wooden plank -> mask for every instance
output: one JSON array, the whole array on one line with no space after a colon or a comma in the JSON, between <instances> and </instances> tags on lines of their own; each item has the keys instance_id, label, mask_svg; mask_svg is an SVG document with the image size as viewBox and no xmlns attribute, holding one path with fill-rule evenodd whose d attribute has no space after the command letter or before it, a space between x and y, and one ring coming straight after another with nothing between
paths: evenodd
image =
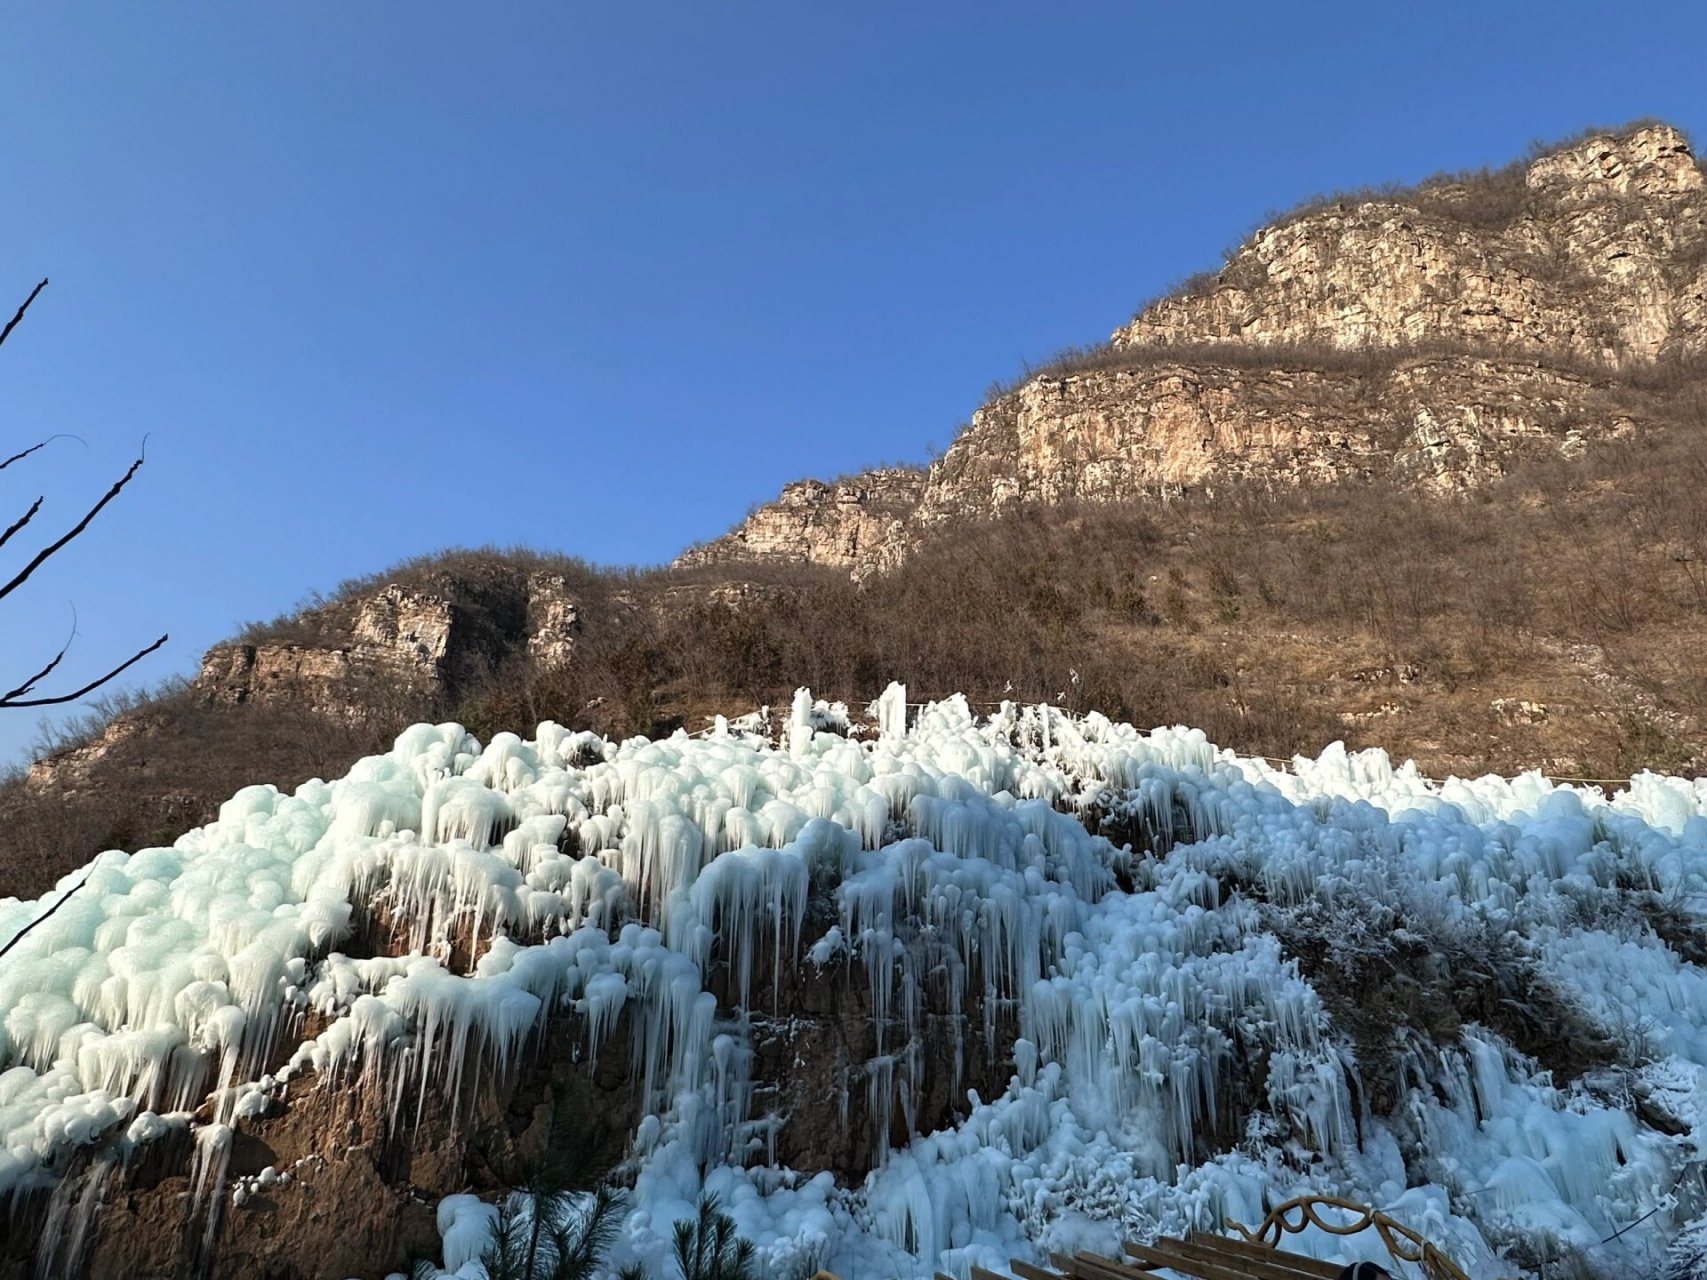
<instances>
[{"instance_id":1,"label":"wooden plank","mask_svg":"<svg viewBox=\"0 0 1707 1280\"><path fill-rule=\"evenodd\" d=\"M1336 1280L1343 1270L1342 1265L1325 1262L1264 1244L1259 1244L1237 1238L1193 1230L1187 1237L1187 1242L1215 1248L1226 1253L1259 1260L1269 1260L1322 1280Z\"/></svg>"},{"instance_id":2,"label":"wooden plank","mask_svg":"<svg viewBox=\"0 0 1707 1280\"><path fill-rule=\"evenodd\" d=\"M1048 1255L1050 1263L1065 1276L1070 1277L1074 1280L1107 1280L1106 1276L1078 1259L1068 1255L1052 1253Z\"/></svg>"},{"instance_id":3,"label":"wooden plank","mask_svg":"<svg viewBox=\"0 0 1707 1280\"><path fill-rule=\"evenodd\" d=\"M1198 1242L1169 1240L1157 1242L1157 1246L1204 1264L1215 1265L1253 1280L1318 1280L1317 1272L1292 1266L1295 1257L1266 1249L1267 1257L1255 1257L1219 1248L1220 1239L1212 1238L1208 1241Z\"/></svg>"},{"instance_id":4,"label":"wooden plank","mask_svg":"<svg viewBox=\"0 0 1707 1280\"><path fill-rule=\"evenodd\" d=\"M1147 1267L1141 1267L1137 1263L1081 1252L1074 1256L1085 1263L1100 1270L1102 1274L1101 1280L1154 1280L1155 1272Z\"/></svg>"},{"instance_id":5,"label":"wooden plank","mask_svg":"<svg viewBox=\"0 0 1707 1280\"><path fill-rule=\"evenodd\" d=\"M1019 1259L1011 1259L1009 1265L1010 1269L1019 1280L1064 1280L1060 1273L1050 1271Z\"/></svg>"},{"instance_id":6,"label":"wooden plank","mask_svg":"<svg viewBox=\"0 0 1707 1280\"><path fill-rule=\"evenodd\" d=\"M1081 1252L1073 1256L1050 1254L1051 1263L1076 1280L1136 1280L1149 1277L1149 1271L1102 1257Z\"/></svg>"},{"instance_id":7,"label":"wooden plank","mask_svg":"<svg viewBox=\"0 0 1707 1280\"><path fill-rule=\"evenodd\" d=\"M975 1265L971 1269L971 1280L1010 1280L1010 1278Z\"/></svg>"},{"instance_id":8,"label":"wooden plank","mask_svg":"<svg viewBox=\"0 0 1707 1280\"><path fill-rule=\"evenodd\" d=\"M1168 1268L1200 1280L1271 1280L1247 1269L1245 1264L1234 1264L1238 1269L1223 1263L1190 1256L1183 1247L1173 1246L1167 1248L1139 1245L1134 1242L1127 1245L1128 1252L1151 1268Z\"/></svg>"},{"instance_id":9,"label":"wooden plank","mask_svg":"<svg viewBox=\"0 0 1707 1280\"><path fill-rule=\"evenodd\" d=\"M1155 1273L1149 1265L1141 1266L1134 1262L1128 1262L1086 1253L1082 1251L1074 1255L1074 1260L1086 1266L1093 1273L1084 1280L1153 1280Z\"/></svg>"}]
</instances>

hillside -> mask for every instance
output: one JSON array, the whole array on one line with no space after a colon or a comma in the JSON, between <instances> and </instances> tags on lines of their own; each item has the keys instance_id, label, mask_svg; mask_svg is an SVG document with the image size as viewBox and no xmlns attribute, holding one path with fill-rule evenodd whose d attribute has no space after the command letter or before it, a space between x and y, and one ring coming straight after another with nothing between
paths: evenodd
<instances>
[{"instance_id":1,"label":"hillside","mask_svg":"<svg viewBox=\"0 0 1707 1280\"><path fill-rule=\"evenodd\" d=\"M1413 758L1432 776L1540 768L1557 776L1618 779L1642 767L1707 769L1703 683L1688 655L1707 595L1701 298L1707 250L1700 171L1678 131L1657 124L1587 137L1501 171L1316 202L1253 235L1221 270L1148 307L1106 347L1070 352L993 398L929 469L890 468L825 484L803 481L725 538L687 551L673 570L614 574L538 553L452 553L369 577L210 652L196 680L110 723L98 713L49 748L29 779L0 787L0 812L15 833L0 892L37 892L100 848L162 838L211 817L225 794L260 775L286 785L339 772L412 720L453 715L481 733L551 719L613 735L701 725L731 704L780 704L799 682L856 701L897 675L921 692L1097 705L1142 724L1190 721L1238 749L1282 758L1339 739ZM1365 239L1334 256L1349 227ZM1541 245L1556 269L1534 275ZM1522 320L1489 330L1492 313Z\"/></svg>"},{"instance_id":2,"label":"hillside","mask_svg":"<svg viewBox=\"0 0 1707 1280\"><path fill-rule=\"evenodd\" d=\"M0 1194L11 1202L0 1276L380 1277L412 1266L473 1278L496 1209L564 1149L581 1153L573 1187L625 1193L612 1260L666 1280L670 1229L712 1191L757 1248L762 1279L948 1273L1242 1219L1304 1189L1390 1206L1484 1280L1699 1276L1707 1251L1707 1050L1696 1015L1707 1003L1707 755L1707 189L1683 135L1653 123L1571 140L1504 170L1316 201L1256 232L1221 268L1144 308L1105 345L1068 352L994 393L932 464L802 483L668 568L611 571L536 550L455 550L355 580L211 649L194 678L92 711L1 787L0 1115ZM1359 1246L1310 1237L1318 1256L1348 1260Z\"/></svg>"},{"instance_id":3,"label":"hillside","mask_svg":"<svg viewBox=\"0 0 1707 1280\"><path fill-rule=\"evenodd\" d=\"M1034 502L1153 498L1243 475L1279 485L1376 474L1446 492L1473 485L1538 454L1575 452L1589 442L1646 428L1649 418L1627 384L1657 364L1691 361L1707 344L1707 197L1702 169L1679 130L1653 123L1585 136L1498 172L1443 176L1415 187L1322 198L1257 231L1223 266L1145 308L1103 347L1067 352L986 404L902 504L888 494L890 471L791 491L781 503L758 510L729 535L689 552L683 563L761 558L811 561L859 570L891 563L933 525ZM890 518L897 505L915 508L904 521Z\"/></svg>"}]
</instances>

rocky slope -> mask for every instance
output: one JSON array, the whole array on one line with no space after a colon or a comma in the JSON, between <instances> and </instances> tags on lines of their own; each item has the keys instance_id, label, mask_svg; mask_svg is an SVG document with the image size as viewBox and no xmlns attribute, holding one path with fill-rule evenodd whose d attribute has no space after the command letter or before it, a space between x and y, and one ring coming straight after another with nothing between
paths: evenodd
<instances>
[{"instance_id":1,"label":"rocky slope","mask_svg":"<svg viewBox=\"0 0 1707 1280\"><path fill-rule=\"evenodd\" d=\"M386 581L337 605L308 609L291 621L295 635L223 644L207 653L193 686L211 701L233 704L285 700L329 711L348 704L350 686L380 682L432 698L449 696L509 652L519 650L546 668L570 663L581 627L580 606L562 574L495 567L485 578L442 572L419 587Z\"/></svg>"},{"instance_id":2,"label":"rocky slope","mask_svg":"<svg viewBox=\"0 0 1707 1280\"><path fill-rule=\"evenodd\" d=\"M676 561L681 568L708 565L732 558L787 562L802 561L851 569L865 564L896 539L924 491L925 473L912 468L881 468L827 483L809 479L786 486L777 502L758 511L723 540L689 549Z\"/></svg>"},{"instance_id":3,"label":"rocky slope","mask_svg":"<svg viewBox=\"0 0 1707 1280\"><path fill-rule=\"evenodd\" d=\"M1221 271L1146 309L1105 348L1069 353L989 402L929 469L891 467L830 482L800 481L725 537L687 551L674 571L603 574L563 557L466 551L399 567L213 649L187 686L76 733L0 792L0 820L12 832L0 892L38 892L100 848L158 841L212 817L223 794L259 775L287 784L337 773L412 720L453 716L485 732L551 717L614 735L702 727L710 711L785 699L799 682L860 699L897 674L932 692L1096 699L1146 724L1190 719L1244 749L1282 756L1342 737L1415 758L1432 776L1534 767L1569 777L1622 777L1642 767L1707 768L1707 687L1689 656L1707 608L1707 374L1701 364L1702 174L1677 131L1654 125L1585 139L1504 171L1313 204L1254 236Z\"/></svg>"},{"instance_id":4,"label":"rocky slope","mask_svg":"<svg viewBox=\"0 0 1707 1280\"><path fill-rule=\"evenodd\" d=\"M310 607L254 635L216 645L203 656L198 674L183 688L181 698L207 708L266 706L336 721L379 711L416 714L447 706L487 673L520 655L544 671L569 665L581 630L581 604L562 573L501 562L461 563L454 556L425 574L405 572L350 590L335 602ZM149 715L120 715L88 741L33 763L28 776L30 786L65 793L86 789L108 761L148 727Z\"/></svg>"},{"instance_id":5,"label":"rocky slope","mask_svg":"<svg viewBox=\"0 0 1707 1280\"><path fill-rule=\"evenodd\" d=\"M1700 349L1707 313L1707 201L1702 171L1683 134L1664 124L1586 138L1499 174L1432 182L1409 194L1333 200L1258 231L1209 281L1148 308L1112 336L1115 347L1192 344L1220 340L1267 345L1320 344L1342 349L1403 347L1437 339L1526 352L1551 360L1570 356L1614 363Z\"/></svg>"},{"instance_id":6,"label":"rocky slope","mask_svg":"<svg viewBox=\"0 0 1707 1280\"><path fill-rule=\"evenodd\" d=\"M826 486L800 483L724 537L689 551L680 563L805 559L861 572L896 562L929 526L1026 502L1151 497L1236 476L1286 484L1388 473L1438 489L1466 488L1542 451L1562 452L1644 426L1642 395L1628 384L1633 370L1699 355L1707 338L1707 199L1701 167L1676 128L1651 125L1586 138L1499 173L1433 181L1416 189L1323 201L1259 231L1217 272L1146 308L1104 348L1064 357L976 411L968 430L895 503L884 471Z\"/></svg>"}]
</instances>

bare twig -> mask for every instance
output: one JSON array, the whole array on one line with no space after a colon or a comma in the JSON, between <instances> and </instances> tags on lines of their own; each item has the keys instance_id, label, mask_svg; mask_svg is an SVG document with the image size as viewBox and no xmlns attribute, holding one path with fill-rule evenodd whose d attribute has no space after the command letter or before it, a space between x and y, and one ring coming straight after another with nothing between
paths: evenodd
<instances>
[{"instance_id":1,"label":"bare twig","mask_svg":"<svg viewBox=\"0 0 1707 1280\"><path fill-rule=\"evenodd\" d=\"M87 442L80 437L72 433L57 433L48 437L34 445L0 462L0 471L43 448L49 443L59 439L73 439L87 447Z\"/></svg>"},{"instance_id":2,"label":"bare twig","mask_svg":"<svg viewBox=\"0 0 1707 1280\"><path fill-rule=\"evenodd\" d=\"M1600 1243L1605 1244L1617 1239L1624 1234L1654 1215L1664 1206L1657 1203L1653 1208L1639 1218L1604 1239Z\"/></svg>"},{"instance_id":3,"label":"bare twig","mask_svg":"<svg viewBox=\"0 0 1707 1280\"><path fill-rule=\"evenodd\" d=\"M39 511L44 499L39 495L29 509L0 535L0 547L4 546L11 538L15 534L28 524Z\"/></svg>"},{"instance_id":4,"label":"bare twig","mask_svg":"<svg viewBox=\"0 0 1707 1280\"><path fill-rule=\"evenodd\" d=\"M65 643L55 656L40 670L19 686L5 693L0 695L0 707L31 692L39 682L54 671L66 655L77 634L74 614L72 630Z\"/></svg>"},{"instance_id":5,"label":"bare twig","mask_svg":"<svg viewBox=\"0 0 1707 1280\"><path fill-rule=\"evenodd\" d=\"M24 316L32 303L48 284L48 279L44 278L38 283L10 321L0 331L0 344L3 344Z\"/></svg>"},{"instance_id":6,"label":"bare twig","mask_svg":"<svg viewBox=\"0 0 1707 1280\"><path fill-rule=\"evenodd\" d=\"M47 911L24 927L0 948L0 959L30 932L44 922L66 902L88 879L93 870L92 865L86 869L82 878L62 895Z\"/></svg>"},{"instance_id":7,"label":"bare twig","mask_svg":"<svg viewBox=\"0 0 1707 1280\"><path fill-rule=\"evenodd\" d=\"M75 701L116 677L143 658L161 648L170 637L164 634L151 644L140 650L115 668L79 689L67 694L53 697L13 700L10 695L0 698L0 708L14 708L59 705Z\"/></svg>"},{"instance_id":8,"label":"bare twig","mask_svg":"<svg viewBox=\"0 0 1707 1280\"><path fill-rule=\"evenodd\" d=\"M139 456L125 473L71 530L39 552L23 569L0 589L0 598L4 598L24 583L51 556L84 531L104 507L123 490L143 464L144 458Z\"/></svg>"},{"instance_id":9,"label":"bare twig","mask_svg":"<svg viewBox=\"0 0 1707 1280\"><path fill-rule=\"evenodd\" d=\"M16 462L20 461L43 448L52 438L44 440L4 460L0 462L0 471Z\"/></svg>"},{"instance_id":10,"label":"bare twig","mask_svg":"<svg viewBox=\"0 0 1707 1280\"><path fill-rule=\"evenodd\" d=\"M168 635L161 637L97 679L72 692L55 697L26 697L60 666L76 636L75 618L70 638L44 666L13 689L0 695L0 708L33 707L59 705L75 701L112 680L166 643ZM6 597L25 583L44 562L85 531L101 511L128 485L144 462L147 440L144 436L143 448L128 469L70 530L38 552L12 579L0 587L0 598ZM43 277L0 331L0 345L4 344L49 282ZM0 549L32 521L42 508L43 498L39 496L22 515L0 533ZM57 438L57 434L24 449L0 461L0 471L27 458ZM0 950L0 956L16 941L16 937Z\"/></svg>"}]
</instances>

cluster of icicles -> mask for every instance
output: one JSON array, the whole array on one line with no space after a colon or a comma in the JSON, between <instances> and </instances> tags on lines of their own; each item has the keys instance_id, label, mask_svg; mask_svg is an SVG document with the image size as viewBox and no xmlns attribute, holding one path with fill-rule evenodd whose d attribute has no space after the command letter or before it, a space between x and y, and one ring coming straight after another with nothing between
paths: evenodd
<instances>
[{"instance_id":1,"label":"cluster of icicles","mask_svg":"<svg viewBox=\"0 0 1707 1280\"><path fill-rule=\"evenodd\" d=\"M247 788L172 847L101 855L65 903L0 901L0 944L28 928L0 969L0 1194L51 1185L81 1151L103 1170L175 1127L197 1131L196 1197L217 1199L231 1132L294 1087L354 1079L384 1092L395 1126L487 1071L504 1073L549 1019L577 1016L591 1058L625 1020L646 1119L634 1139L638 1215L620 1251L658 1263L671 1220L688 1214L702 1186L721 1190L770 1266L827 1254L852 1271L960 1271L1041 1246L1116 1244L1122 1231L1260 1217L1266 1201L1302 1184L1401 1203L1489 1267L1502 1230L1540 1229L1577 1243L1652 1205L1688 1159L1685 1142L1638 1128L1623 1112L1556 1089L1488 1032L1419 1060L1403 1129L1369 1118L1317 995L1266 930L1254 896L1224 894L1227 882L1256 886L1269 906L1397 901L1443 927L1496 918L1534 938L1537 959L1605 1020L1619 1019L1674 1097L1696 1089L1707 1041L1690 1016L1707 991L1665 948L1576 926L1583 897L1639 882L1684 902L1707 889L1707 789L1647 775L1613 798L1534 777L1434 784L1376 754L1333 750L1284 772L1213 748L1197 730L1135 731L1102 718L1007 705L983 721L958 697L909 713L903 688L891 686L862 732L845 708L798 695L779 742L723 720L702 736L614 743L545 723L531 741L502 733L483 748L456 725L417 726L333 783ZM869 985L879 1056L864 1067L881 1166L856 1193L767 1169L776 1119L751 1113L746 1016L770 997L751 978L799 964L852 965ZM926 975L947 971L953 1011L994 1047L999 1011L1017 1021L1013 1082L956 1128L887 1150L894 1105L912 1129ZM1267 1054L1266 1096L1254 1101L1272 1142L1201 1159L1224 1077L1241 1042ZM338 945L383 914L398 955L350 959ZM1400 1145L1457 1145L1418 1189ZM801 937L810 894L830 895L839 922L820 938ZM1087 832L1091 812L1145 834L1136 852ZM723 1010L706 986L710 965L727 965L738 998ZM289 1050L311 1011L325 1029ZM1524 1219L1545 1185L1546 1221Z\"/></svg>"}]
</instances>

